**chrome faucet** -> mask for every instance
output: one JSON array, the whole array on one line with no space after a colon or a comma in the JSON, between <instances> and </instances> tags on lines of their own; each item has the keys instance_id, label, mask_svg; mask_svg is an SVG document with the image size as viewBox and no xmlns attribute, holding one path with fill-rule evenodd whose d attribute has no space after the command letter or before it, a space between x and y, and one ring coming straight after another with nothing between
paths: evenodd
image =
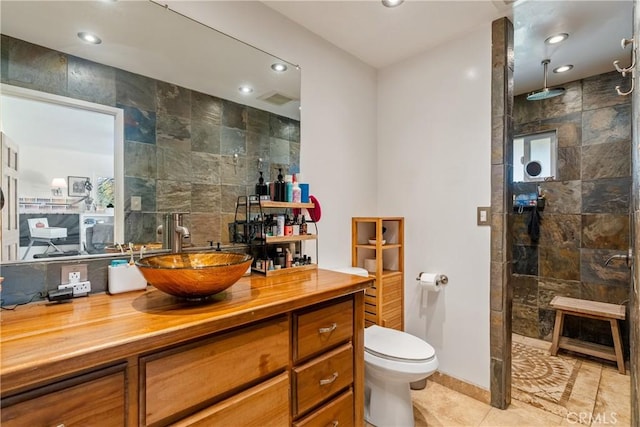
<instances>
[{"instance_id":1,"label":"chrome faucet","mask_svg":"<svg viewBox=\"0 0 640 427\"><path fill-rule=\"evenodd\" d=\"M188 213L186 212L181 212L179 213L173 213L165 214L164 219L164 224L157 228L158 234L163 234L163 248L170 248L172 253L177 253L182 252L182 240L191 237L188 228L183 225L183 215Z\"/></svg>"}]
</instances>

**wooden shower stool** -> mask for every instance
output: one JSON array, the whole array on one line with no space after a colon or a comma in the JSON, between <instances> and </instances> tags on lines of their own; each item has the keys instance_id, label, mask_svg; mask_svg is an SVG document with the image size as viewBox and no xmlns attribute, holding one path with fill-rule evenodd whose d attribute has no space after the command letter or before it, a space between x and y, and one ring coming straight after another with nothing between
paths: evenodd
<instances>
[{"instance_id":1,"label":"wooden shower stool","mask_svg":"<svg viewBox=\"0 0 640 427\"><path fill-rule=\"evenodd\" d=\"M556 356L560 348L589 355L616 362L620 373L625 374L625 369L619 320L625 320L625 305L620 305L566 297L555 296L549 305L557 310L550 354ZM602 320L610 322L614 346L611 347L561 336L565 314Z\"/></svg>"}]
</instances>

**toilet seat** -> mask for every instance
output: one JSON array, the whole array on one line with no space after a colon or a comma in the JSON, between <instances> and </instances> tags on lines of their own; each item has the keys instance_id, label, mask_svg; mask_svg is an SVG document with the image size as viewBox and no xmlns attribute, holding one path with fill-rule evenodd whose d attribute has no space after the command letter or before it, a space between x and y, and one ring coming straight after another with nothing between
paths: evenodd
<instances>
[{"instance_id":1,"label":"toilet seat","mask_svg":"<svg viewBox=\"0 0 640 427\"><path fill-rule=\"evenodd\" d=\"M430 361L435 358L435 351L432 346L419 338L405 332L373 325L365 329L365 337L364 342L365 352L378 358L406 363L422 363Z\"/></svg>"}]
</instances>

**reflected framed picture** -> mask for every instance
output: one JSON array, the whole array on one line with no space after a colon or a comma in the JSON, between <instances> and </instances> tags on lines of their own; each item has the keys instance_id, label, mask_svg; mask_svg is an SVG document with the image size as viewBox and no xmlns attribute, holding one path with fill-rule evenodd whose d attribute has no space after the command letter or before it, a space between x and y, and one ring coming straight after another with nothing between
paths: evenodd
<instances>
[{"instance_id":1,"label":"reflected framed picture","mask_svg":"<svg viewBox=\"0 0 640 427\"><path fill-rule=\"evenodd\" d=\"M81 197L87 195L86 183L90 181L88 177L72 176L68 176L68 196L73 197Z\"/></svg>"}]
</instances>

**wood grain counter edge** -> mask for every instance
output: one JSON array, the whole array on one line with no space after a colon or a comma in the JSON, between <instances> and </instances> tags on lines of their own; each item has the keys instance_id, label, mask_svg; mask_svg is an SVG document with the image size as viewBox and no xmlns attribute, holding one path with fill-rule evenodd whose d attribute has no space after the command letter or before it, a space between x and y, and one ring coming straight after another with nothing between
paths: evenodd
<instances>
[{"instance_id":1,"label":"wood grain counter edge","mask_svg":"<svg viewBox=\"0 0 640 427\"><path fill-rule=\"evenodd\" d=\"M63 304L33 303L10 312L1 312L0 392L3 398L52 381L82 373L100 366L107 366L166 347L261 320L360 291L372 285L372 279L320 269L271 278L255 275L243 278L226 291L205 301L190 301L180 300L150 287L146 290L116 295L95 294Z\"/></svg>"}]
</instances>

